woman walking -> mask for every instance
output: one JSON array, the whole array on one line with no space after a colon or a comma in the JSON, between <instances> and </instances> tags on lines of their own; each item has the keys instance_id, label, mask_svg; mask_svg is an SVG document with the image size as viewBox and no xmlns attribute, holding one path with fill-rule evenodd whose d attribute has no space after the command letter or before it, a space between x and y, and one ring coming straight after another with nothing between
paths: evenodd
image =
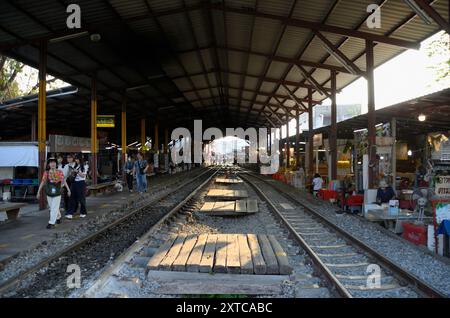
<instances>
[{"instance_id":1,"label":"woman walking","mask_svg":"<svg viewBox=\"0 0 450 318\"><path fill-rule=\"evenodd\" d=\"M57 161L54 157L48 158L49 169L44 172L41 183L38 190L36 197L39 199L42 188L45 187L45 191L47 198L48 205L50 210L50 218L46 229L51 229L55 227L55 223L60 223L61 216L60 211L61 193L62 187L66 187L68 195L69 196L72 194L67 184L62 171L57 169Z\"/></svg>"},{"instance_id":2,"label":"woman walking","mask_svg":"<svg viewBox=\"0 0 450 318\"><path fill-rule=\"evenodd\" d=\"M69 208L67 212L65 217L68 219L72 219L74 214L78 208L78 204L80 204L80 217L82 218L86 217L87 213L86 206L86 181L85 183L87 172L85 166L82 161L81 157L78 154L75 158L75 166L73 172L75 176L74 181L71 186L72 195L69 202Z\"/></svg>"}]
</instances>

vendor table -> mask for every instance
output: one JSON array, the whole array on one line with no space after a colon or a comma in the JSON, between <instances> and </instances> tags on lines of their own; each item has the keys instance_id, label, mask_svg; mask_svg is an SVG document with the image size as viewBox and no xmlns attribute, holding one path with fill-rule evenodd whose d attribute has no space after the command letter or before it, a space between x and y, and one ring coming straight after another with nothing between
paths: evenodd
<instances>
[{"instance_id":1,"label":"vendor table","mask_svg":"<svg viewBox=\"0 0 450 318\"><path fill-rule=\"evenodd\" d=\"M402 233L403 228L400 221L413 221L418 219L418 213L408 210L403 209L399 211L398 215L390 215L387 210L379 208L381 209L370 209L367 211L365 216L369 221L382 223L385 227L395 233ZM432 221L432 217L424 217L423 220L427 220Z\"/></svg>"}]
</instances>

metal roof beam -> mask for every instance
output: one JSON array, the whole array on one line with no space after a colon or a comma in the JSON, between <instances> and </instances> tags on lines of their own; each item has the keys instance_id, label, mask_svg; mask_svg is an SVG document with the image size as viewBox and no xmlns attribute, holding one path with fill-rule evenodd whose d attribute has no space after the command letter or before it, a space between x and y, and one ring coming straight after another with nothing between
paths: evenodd
<instances>
[{"instance_id":1,"label":"metal roof beam","mask_svg":"<svg viewBox=\"0 0 450 318\"><path fill-rule=\"evenodd\" d=\"M321 31L329 33L337 34L349 37L358 38L391 45L409 49L414 49L416 50L420 48L420 43L397 39L371 33L329 25L293 18L272 14L260 12L246 8L235 8L221 4L210 4L214 9L246 15L248 15L280 21L284 24L295 27L304 28L316 31Z\"/></svg>"},{"instance_id":2,"label":"metal roof beam","mask_svg":"<svg viewBox=\"0 0 450 318\"><path fill-rule=\"evenodd\" d=\"M450 23L445 20L431 5L431 4L423 0L414 0L416 4L422 8L439 26L449 34L450 34ZM450 2L449 5L450 7Z\"/></svg>"},{"instance_id":3,"label":"metal roof beam","mask_svg":"<svg viewBox=\"0 0 450 318\"><path fill-rule=\"evenodd\" d=\"M362 76L366 76L366 74L344 54L327 39L323 34L318 31L314 32L317 36L322 42L325 48L329 54L335 58L338 62L342 64L344 68L354 75Z\"/></svg>"},{"instance_id":4,"label":"metal roof beam","mask_svg":"<svg viewBox=\"0 0 450 318\"><path fill-rule=\"evenodd\" d=\"M288 94L290 96L291 100L293 100L296 104L298 108L299 109L300 109L307 112L308 111L306 106L305 106L301 100L300 100L294 95L291 92L286 86L282 84L282 86Z\"/></svg>"},{"instance_id":5,"label":"metal roof beam","mask_svg":"<svg viewBox=\"0 0 450 318\"><path fill-rule=\"evenodd\" d=\"M221 70L212 69L205 73L203 72L191 73L187 75L182 75L173 77L170 79L174 80L186 78L187 76L192 77L209 74L216 72L241 76L256 78L260 78L259 75L250 74L241 72ZM287 80L275 79L277 78L262 77L263 81L277 84L282 85L282 84L299 88L314 88L312 85L304 84L298 82ZM331 92L332 89L324 87L324 90ZM337 92L341 92L338 89Z\"/></svg>"},{"instance_id":6,"label":"metal roof beam","mask_svg":"<svg viewBox=\"0 0 450 318\"><path fill-rule=\"evenodd\" d=\"M264 92L259 91L252 89L247 89L245 88L241 90L248 92L255 93L258 95L269 97L274 97L286 99L290 97L288 96L282 95ZM194 88L192 89L180 91L183 93L197 92L203 90L215 89L219 89L219 86L214 86L210 87ZM230 86L226 86L230 89L240 90L242 88ZM308 102L308 99L301 99L297 98L297 101L306 102ZM321 102L319 101L313 101L314 104L321 104Z\"/></svg>"}]
</instances>

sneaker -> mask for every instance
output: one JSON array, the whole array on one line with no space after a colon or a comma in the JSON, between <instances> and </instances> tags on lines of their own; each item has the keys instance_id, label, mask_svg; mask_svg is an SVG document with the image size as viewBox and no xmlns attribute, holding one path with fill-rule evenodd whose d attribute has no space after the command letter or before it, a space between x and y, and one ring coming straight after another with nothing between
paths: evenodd
<instances>
[{"instance_id":1,"label":"sneaker","mask_svg":"<svg viewBox=\"0 0 450 318\"><path fill-rule=\"evenodd\" d=\"M69 219L73 219L73 216L70 214L66 215L65 214L65 218Z\"/></svg>"},{"instance_id":2,"label":"sneaker","mask_svg":"<svg viewBox=\"0 0 450 318\"><path fill-rule=\"evenodd\" d=\"M85 214L80 214L80 218L84 218L88 215Z\"/></svg>"},{"instance_id":3,"label":"sneaker","mask_svg":"<svg viewBox=\"0 0 450 318\"><path fill-rule=\"evenodd\" d=\"M51 224L49 224L45 227L48 229L52 229L55 228L55 225Z\"/></svg>"},{"instance_id":4,"label":"sneaker","mask_svg":"<svg viewBox=\"0 0 450 318\"><path fill-rule=\"evenodd\" d=\"M56 224L61 224L61 218L56 220Z\"/></svg>"}]
</instances>

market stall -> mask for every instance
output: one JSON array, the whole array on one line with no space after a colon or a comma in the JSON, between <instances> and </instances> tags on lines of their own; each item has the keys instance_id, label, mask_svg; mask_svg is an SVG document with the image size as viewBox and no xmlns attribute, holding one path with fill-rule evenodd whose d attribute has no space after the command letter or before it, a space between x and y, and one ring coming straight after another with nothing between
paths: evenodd
<instances>
[{"instance_id":1,"label":"market stall","mask_svg":"<svg viewBox=\"0 0 450 318\"><path fill-rule=\"evenodd\" d=\"M0 142L0 186L1 194L0 199L4 201L35 200L35 196L38 184L38 148L37 143L31 142Z\"/></svg>"}]
</instances>

